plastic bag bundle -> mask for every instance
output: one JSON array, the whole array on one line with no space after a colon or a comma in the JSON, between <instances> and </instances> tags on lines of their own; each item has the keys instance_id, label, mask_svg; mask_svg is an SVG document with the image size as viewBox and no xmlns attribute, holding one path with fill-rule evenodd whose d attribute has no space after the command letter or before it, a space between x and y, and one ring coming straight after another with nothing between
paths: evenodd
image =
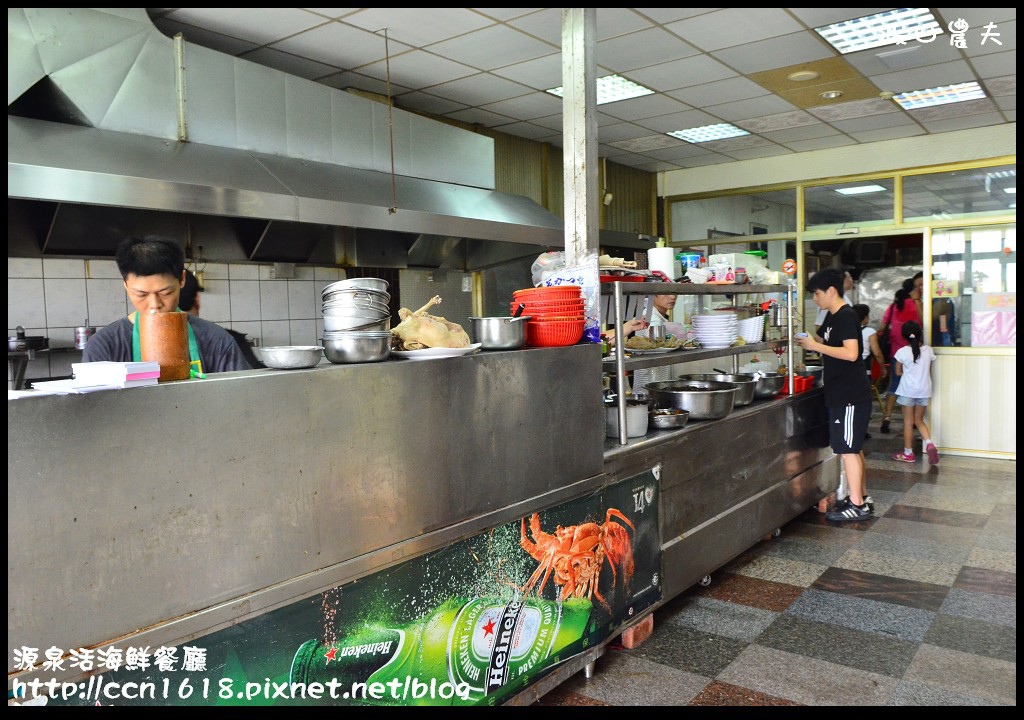
<instances>
[{"instance_id":1,"label":"plastic bag bundle","mask_svg":"<svg viewBox=\"0 0 1024 720\"><path fill-rule=\"evenodd\" d=\"M600 296L598 255L594 253L587 254L578 265L570 267L566 265L564 252L560 251L542 253L531 266L534 287L547 286L576 285L583 289L585 321L583 341L597 343L601 342L600 321Z\"/></svg>"}]
</instances>

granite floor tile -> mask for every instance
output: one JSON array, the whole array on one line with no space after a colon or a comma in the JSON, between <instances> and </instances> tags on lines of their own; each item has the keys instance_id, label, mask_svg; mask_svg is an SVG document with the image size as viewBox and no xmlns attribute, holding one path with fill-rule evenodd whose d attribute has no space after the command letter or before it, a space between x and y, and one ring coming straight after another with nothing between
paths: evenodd
<instances>
[{"instance_id":1,"label":"granite floor tile","mask_svg":"<svg viewBox=\"0 0 1024 720\"><path fill-rule=\"evenodd\" d=\"M798 703L769 695L728 683L717 681L712 681L690 702L690 706L798 706Z\"/></svg>"},{"instance_id":2,"label":"granite floor tile","mask_svg":"<svg viewBox=\"0 0 1024 720\"><path fill-rule=\"evenodd\" d=\"M921 642L934 621L935 613L873 600L820 591L810 587L787 609L786 614L887 636L903 640Z\"/></svg>"},{"instance_id":3,"label":"granite floor tile","mask_svg":"<svg viewBox=\"0 0 1024 720\"><path fill-rule=\"evenodd\" d=\"M901 678L915 655L918 643L849 628L826 622L795 617L787 614L779 617L756 641L757 645L815 658L864 671L886 675L897 679Z\"/></svg>"},{"instance_id":4,"label":"granite floor tile","mask_svg":"<svg viewBox=\"0 0 1024 720\"><path fill-rule=\"evenodd\" d=\"M776 612L783 612L799 595L804 588L792 585L731 573L722 572L714 575L711 584L707 587L695 587L689 592L723 601Z\"/></svg>"},{"instance_id":5,"label":"granite floor tile","mask_svg":"<svg viewBox=\"0 0 1024 720\"><path fill-rule=\"evenodd\" d=\"M712 598L695 595L689 597L689 601L663 621L698 631L743 641L751 642L767 628L777 617L778 613L723 601Z\"/></svg>"},{"instance_id":6,"label":"granite floor tile","mask_svg":"<svg viewBox=\"0 0 1024 720\"><path fill-rule=\"evenodd\" d=\"M809 563L801 561L769 556L761 556L744 565L733 569L734 573L770 581L803 587L809 587L827 567L826 565Z\"/></svg>"},{"instance_id":7,"label":"granite floor tile","mask_svg":"<svg viewBox=\"0 0 1024 720\"><path fill-rule=\"evenodd\" d=\"M1016 522L992 519L987 521L983 527L983 533L991 535L1006 537L1016 536Z\"/></svg>"},{"instance_id":8,"label":"granite floor tile","mask_svg":"<svg viewBox=\"0 0 1024 720\"><path fill-rule=\"evenodd\" d=\"M903 495L906 504L919 504L917 499L930 499L938 501L953 503L977 503L979 510L976 512L989 513L999 504L999 499L1004 492L1006 488L987 486L983 483L975 482L968 485L917 484Z\"/></svg>"},{"instance_id":9,"label":"granite floor tile","mask_svg":"<svg viewBox=\"0 0 1024 720\"><path fill-rule=\"evenodd\" d=\"M565 684L563 684L542 697L533 705L540 706L605 706L610 704L608 703L596 700L566 689Z\"/></svg>"},{"instance_id":10,"label":"granite floor tile","mask_svg":"<svg viewBox=\"0 0 1024 720\"><path fill-rule=\"evenodd\" d=\"M788 537L783 535L768 544L765 555L819 565L830 565L841 557L848 549L850 543L827 543L805 539Z\"/></svg>"},{"instance_id":11,"label":"granite floor tile","mask_svg":"<svg viewBox=\"0 0 1024 720\"><path fill-rule=\"evenodd\" d=\"M906 606L934 612L939 610L950 590L950 586L902 579L889 576L850 570L842 568L831 567L815 581L812 587L821 591L832 592Z\"/></svg>"},{"instance_id":12,"label":"granite floor tile","mask_svg":"<svg viewBox=\"0 0 1024 720\"><path fill-rule=\"evenodd\" d=\"M892 519L900 519L921 522L926 522L971 528L983 528L990 522L988 516L984 514L970 513L922 507L917 505L897 504L886 511L885 518Z\"/></svg>"},{"instance_id":13,"label":"granite floor tile","mask_svg":"<svg viewBox=\"0 0 1024 720\"><path fill-rule=\"evenodd\" d=\"M978 620L1016 629L1016 598L1000 595L962 590L954 587L950 589L949 593L940 609L940 613Z\"/></svg>"},{"instance_id":14,"label":"granite floor tile","mask_svg":"<svg viewBox=\"0 0 1024 720\"><path fill-rule=\"evenodd\" d=\"M948 497L920 494L912 494L908 492L902 500L900 504L943 511L983 515L987 516L998 502L998 499Z\"/></svg>"},{"instance_id":15,"label":"granite floor tile","mask_svg":"<svg viewBox=\"0 0 1024 720\"><path fill-rule=\"evenodd\" d=\"M939 542L971 546L977 544L982 536L982 528L968 528L909 520L904 520L893 517L882 517L877 519L872 528L872 533L883 533L889 535L895 535Z\"/></svg>"},{"instance_id":16,"label":"granite floor tile","mask_svg":"<svg viewBox=\"0 0 1024 720\"><path fill-rule=\"evenodd\" d=\"M965 564L970 566L1006 572L1015 574L1016 570L1016 555L1015 550L1010 552L1005 552L978 547L974 547L970 552Z\"/></svg>"},{"instance_id":17,"label":"granite floor tile","mask_svg":"<svg viewBox=\"0 0 1024 720\"><path fill-rule=\"evenodd\" d=\"M961 570L961 565L954 563L934 562L910 557L881 552L867 552L854 547L835 563L836 567L916 581L941 585L952 586Z\"/></svg>"},{"instance_id":18,"label":"granite floor tile","mask_svg":"<svg viewBox=\"0 0 1024 720\"><path fill-rule=\"evenodd\" d=\"M581 671L561 686L566 690L603 703L616 705L655 706L676 706L687 705L705 686L711 678L699 676L637 656L634 651L618 651L610 649L596 661L594 675L588 680Z\"/></svg>"},{"instance_id":19,"label":"granite floor tile","mask_svg":"<svg viewBox=\"0 0 1024 720\"><path fill-rule=\"evenodd\" d=\"M1007 705L1016 704L1016 663L976 655L927 644L922 644L903 679L931 685L950 691L988 700L994 703Z\"/></svg>"},{"instance_id":20,"label":"granite floor tile","mask_svg":"<svg viewBox=\"0 0 1024 720\"><path fill-rule=\"evenodd\" d=\"M714 677L736 657L748 643L730 638L699 631L673 624L665 624L641 645L630 652L646 660L710 678Z\"/></svg>"},{"instance_id":21,"label":"granite floor tile","mask_svg":"<svg viewBox=\"0 0 1024 720\"><path fill-rule=\"evenodd\" d=\"M955 544L902 536L886 535L879 533L870 533L858 544L857 549L866 552L882 552L936 562L947 562L961 564L967 559L971 551L971 544Z\"/></svg>"},{"instance_id":22,"label":"granite floor tile","mask_svg":"<svg viewBox=\"0 0 1024 720\"><path fill-rule=\"evenodd\" d=\"M1010 535L1003 534L995 535L982 531L975 542L976 547L1005 552L1016 553L1016 538L1015 533Z\"/></svg>"},{"instance_id":23,"label":"granite floor tile","mask_svg":"<svg viewBox=\"0 0 1024 720\"><path fill-rule=\"evenodd\" d=\"M1015 632L1008 632L1006 627L979 620L939 614L923 640L932 645L988 657L1015 663L1016 655L1016 641Z\"/></svg>"},{"instance_id":24,"label":"granite floor tile","mask_svg":"<svg viewBox=\"0 0 1024 720\"><path fill-rule=\"evenodd\" d=\"M892 706L989 706L993 704L991 700L973 697L928 684L904 680L899 682L895 692L889 703Z\"/></svg>"},{"instance_id":25,"label":"granite floor tile","mask_svg":"<svg viewBox=\"0 0 1024 720\"><path fill-rule=\"evenodd\" d=\"M804 522L792 521L782 528L782 537L801 539L824 543L849 547L859 542L862 536L857 533L836 533L834 527L829 525L815 525Z\"/></svg>"},{"instance_id":26,"label":"granite floor tile","mask_svg":"<svg viewBox=\"0 0 1024 720\"><path fill-rule=\"evenodd\" d=\"M871 673L805 656L764 647L754 644L746 649L727 667L715 679L806 705L866 706L886 704L895 691L897 680L880 674Z\"/></svg>"},{"instance_id":27,"label":"granite floor tile","mask_svg":"<svg viewBox=\"0 0 1024 720\"><path fill-rule=\"evenodd\" d=\"M1016 574L997 570L964 566L960 571L953 584L955 588L971 591L980 592L1016 597Z\"/></svg>"}]
</instances>

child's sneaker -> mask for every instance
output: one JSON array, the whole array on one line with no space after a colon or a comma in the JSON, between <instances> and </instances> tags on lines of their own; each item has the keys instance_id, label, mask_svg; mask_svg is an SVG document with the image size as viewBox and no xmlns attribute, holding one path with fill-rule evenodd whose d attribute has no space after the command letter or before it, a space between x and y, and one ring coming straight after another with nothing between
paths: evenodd
<instances>
[{"instance_id":1,"label":"child's sneaker","mask_svg":"<svg viewBox=\"0 0 1024 720\"><path fill-rule=\"evenodd\" d=\"M872 518L872 511L866 503L859 507L847 501L846 507L838 508L833 511L826 513L826 520L833 522L852 522L866 520Z\"/></svg>"},{"instance_id":2,"label":"child's sneaker","mask_svg":"<svg viewBox=\"0 0 1024 720\"><path fill-rule=\"evenodd\" d=\"M927 444L926 451L929 463L932 465L937 465L939 462L939 458L938 454L937 449L934 444Z\"/></svg>"},{"instance_id":3,"label":"child's sneaker","mask_svg":"<svg viewBox=\"0 0 1024 720\"><path fill-rule=\"evenodd\" d=\"M887 418L883 418L880 428L881 433L886 434L890 434L890 420Z\"/></svg>"},{"instance_id":4,"label":"child's sneaker","mask_svg":"<svg viewBox=\"0 0 1024 720\"><path fill-rule=\"evenodd\" d=\"M893 459L900 462L909 463L916 463L916 456L912 453L908 454L904 452L900 452L893 455Z\"/></svg>"}]
</instances>

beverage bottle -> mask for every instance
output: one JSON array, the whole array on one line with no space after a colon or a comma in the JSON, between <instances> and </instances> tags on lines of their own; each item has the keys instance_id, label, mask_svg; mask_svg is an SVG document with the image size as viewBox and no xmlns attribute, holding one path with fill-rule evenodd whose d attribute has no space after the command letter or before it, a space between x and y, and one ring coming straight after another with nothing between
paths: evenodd
<instances>
[{"instance_id":1,"label":"beverage bottle","mask_svg":"<svg viewBox=\"0 0 1024 720\"><path fill-rule=\"evenodd\" d=\"M329 644L311 638L299 647L291 664L290 683L336 682L342 702L384 705L419 705L494 704L526 686L546 668L587 648L592 604L588 599L574 599L557 602L533 597L508 600L491 597L447 600L425 617L404 626L368 625Z\"/></svg>"}]
</instances>

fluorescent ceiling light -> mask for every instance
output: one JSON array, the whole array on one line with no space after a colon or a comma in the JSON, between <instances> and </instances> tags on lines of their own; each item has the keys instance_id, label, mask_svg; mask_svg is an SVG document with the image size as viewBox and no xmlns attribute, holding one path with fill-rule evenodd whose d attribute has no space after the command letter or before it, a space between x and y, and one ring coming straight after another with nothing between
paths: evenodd
<instances>
[{"instance_id":1,"label":"fluorescent ceiling light","mask_svg":"<svg viewBox=\"0 0 1024 720\"><path fill-rule=\"evenodd\" d=\"M913 41L922 38L927 40L943 33L943 29L928 8L900 8L872 15L865 16L821 27L815 29L823 38L842 54L878 47Z\"/></svg>"},{"instance_id":2,"label":"fluorescent ceiling light","mask_svg":"<svg viewBox=\"0 0 1024 720\"><path fill-rule=\"evenodd\" d=\"M693 143L707 142L742 136L750 134L749 132L727 123L717 124L669 132L665 134Z\"/></svg>"},{"instance_id":3,"label":"fluorescent ceiling light","mask_svg":"<svg viewBox=\"0 0 1024 720\"><path fill-rule=\"evenodd\" d=\"M903 109L908 110L985 98L985 93L977 82L970 82L902 93L892 97Z\"/></svg>"},{"instance_id":4,"label":"fluorescent ceiling light","mask_svg":"<svg viewBox=\"0 0 1024 720\"><path fill-rule=\"evenodd\" d=\"M653 94L653 90L640 85L618 75L609 75L597 79L596 84L597 105ZM564 87L557 87L545 91L559 97L564 97Z\"/></svg>"},{"instance_id":5,"label":"fluorescent ceiling light","mask_svg":"<svg viewBox=\"0 0 1024 720\"><path fill-rule=\"evenodd\" d=\"M1004 188L1004 192L1008 193L1009 194L1015 194L1017 188L1013 187L1009 187L1011 188Z\"/></svg>"},{"instance_id":6,"label":"fluorescent ceiling light","mask_svg":"<svg viewBox=\"0 0 1024 720\"><path fill-rule=\"evenodd\" d=\"M834 192L845 195L855 195L886 191L885 187L875 184L868 185L856 186L838 189Z\"/></svg>"}]
</instances>

